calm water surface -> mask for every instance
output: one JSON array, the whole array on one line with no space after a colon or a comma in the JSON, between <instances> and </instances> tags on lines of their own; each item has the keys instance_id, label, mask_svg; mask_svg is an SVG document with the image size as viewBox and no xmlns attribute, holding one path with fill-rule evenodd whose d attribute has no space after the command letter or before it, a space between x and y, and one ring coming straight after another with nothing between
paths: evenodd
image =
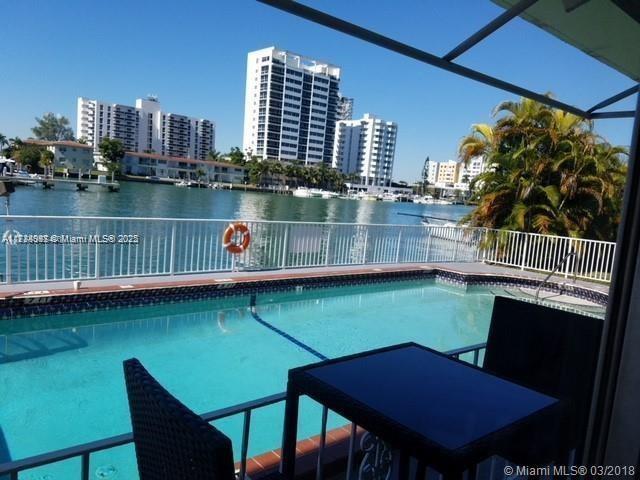
<instances>
[{"instance_id":1,"label":"calm water surface","mask_svg":"<svg viewBox=\"0 0 640 480\"><path fill-rule=\"evenodd\" d=\"M79 192L69 189L44 190L40 187L18 187L11 199L11 213L18 215L59 215L159 217L264 220L328 222L400 224L419 224L420 218L398 215L402 213L437 216L457 220L469 211L469 207L453 205L423 205L408 203L378 202L336 199L302 198L265 193L258 193L239 191L181 188L169 185L122 182L120 193L98 192Z\"/></svg>"}]
</instances>

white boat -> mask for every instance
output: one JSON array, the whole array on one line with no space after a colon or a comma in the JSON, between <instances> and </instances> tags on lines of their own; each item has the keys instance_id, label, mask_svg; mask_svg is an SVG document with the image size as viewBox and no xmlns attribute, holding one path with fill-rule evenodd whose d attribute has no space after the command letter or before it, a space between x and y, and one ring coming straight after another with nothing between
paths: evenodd
<instances>
[{"instance_id":1,"label":"white boat","mask_svg":"<svg viewBox=\"0 0 640 480\"><path fill-rule=\"evenodd\" d=\"M306 187L299 187L293 191L293 196L304 198L323 198L327 199L331 198L335 198L339 195L337 193L315 188L310 189Z\"/></svg>"},{"instance_id":2,"label":"white boat","mask_svg":"<svg viewBox=\"0 0 640 480\"><path fill-rule=\"evenodd\" d=\"M182 180L184 181L182 181L175 183L175 186L180 187L189 187L191 182L189 182Z\"/></svg>"},{"instance_id":3,"label":"white boat","mask_svg":"<svg viewBox=\"0 0 640 480\"><path fill-rule=\"evenodd\" d=\"M398 196L392 193L384 193L382 196L382 201L389 202L397 202L398 200Z\"/></svg>"},{"instance_id":4,"label":"white boat","mask_svg":"<svg viewBox=\"0 0 640 480\"><path fill-rule=\"evenodd\" d=\"M297 187L293 192L293 196L303 198L309 198L313 196L312 192L307 188L305 187Z\"/></svg>"},{"instance_id":5,"label":"white boat","mask_svg":"<svg viewBox=\"0 0 640 480\"><path fill-rule=\"evenodd\" d=\"M430 204L434 203L434 198L430 195L425 195L423 196L418 196L414 198L413 203L422 204Z\"/></svg>"},{"instance_id":6,"label":"white boat","mask_svg":"<svg viewBox=\"0 0 640 480\"><path fill-rule=\"evenodd\" d=\"M327 191L322 191L321 197L325 199L335 198L339 197L339 194L335 192Z\"/></svg>"}]
</instances>

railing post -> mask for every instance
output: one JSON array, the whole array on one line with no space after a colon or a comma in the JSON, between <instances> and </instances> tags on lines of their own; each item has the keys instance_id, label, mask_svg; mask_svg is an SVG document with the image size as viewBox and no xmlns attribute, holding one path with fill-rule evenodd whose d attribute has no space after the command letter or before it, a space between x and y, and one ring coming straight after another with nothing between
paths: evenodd
<instances>
[{"instance_id":1,"label":"railing post","mask_svg":"<svg viewBox=\"0 0 640 480\"><path fill-rule=\"evenodd\" d=\"M459 227L451 227L449 228L453 228L454 236L453 234L455 244L453 260L453 262L456 262L458 257L459 241L458 236L459 238Z\"/></svg>"},{"instance_id":2,"label":"railing post","mask_svg":"<svg viewBox=\"0 0 640 480\"><path fill-rule=\"evenodd\" d=\"M7 241L5 245L5 263L6 261L5 270L5 280L6 284L12 284L12 255L11 236L11 232L8 235Z\"/></svg>"},{"instance_id":3,"label":"railing post","mask_svg":"<svg viewBox=\"0 0 640 480\"><path fill-rule=\"evenodd\" d=\"M328 408L325 406L323 406L322 411L321 430L319 442L317 461L316 474L316 480L323 480L324 476L324 452L326 441L326 433L328 412Z\"/></svg>"},{"instance_id":4,"label":"railing post","mask_svg":"<svg viewBox=\"0 0 640 480\"><path fill-rule=\"evenodd\" d=\"M326 241L325 260L325 266L329 266L330 246L332 228L330 225L328 228Z\"/></svg>"},{"instance_id":5,"label":"railing post","mask_svg":"<svg viewBox=\"0 0 640 480\"><path fill-rule=\"evenodd\" d=\"M286 265L288 250L289 225L288 223L285 227L285 229L283 243L282 255L280 268L285 270L286 266Z\"/></svg>"},{"instance_id":6,"label":"railing post","mask_svg":"<svg viewBox=\"0 0 640 480\"><path fill-rule=\"evenodd\" d=\"M250 432L251 410L247 409L244 413L243 431L242 435L241 446L241 456L240 463L239 480L245 480L246 474L246 469L248 449L248 445Z\"/></svg>"},{"instance_id":7,"label":"railing post","mask_svg":"<svg viewBox=\"0 0 640 480\"><path fill-rule=\"evenodd\" d=\"M523 233L524 237L524 245L521 253L521 257L520 266L521 270L524 270L527 263L527 258L528 242L529 236L527 233Z\"/></svg>"},{"instance_id":8,"label":"railing post","mask_svg":"<svg viewBox=\"0 0 640 480\"><path fill-rule=\"evenodd\" d=\"M89 480L90 476L90 454L91 453L87 452L82 454L81 459L81 479L84 480Z\"/></svg>"},{"instance_id":9,"label":"railing post","mask_svg":"<svg viewBox=\"0 0 640 480\"><path fill-rule=\"evenodd\" d=\"M100 230L99 225L96 227L95 242L95 249L94 256L95 254L94 263L94 267L95 273L94 278L99 280L100 276L100 249L99 245L100 235Z\"/></svg>"},{"instance_id":10,"label":"railing post","mask_svg":"<svg viewBox=\"0 0 640 480\"><path fill-rule=\"evenodd\" d=\"M398 235L397 244L396 255L396 259L395 263L399 263L400 259L400 252L402 233L402 227L400 227Z\"/></svg>"},{"instance_id":11,"label":"railing post","mask_svg":"<svg viewBox=\"0 0 640 480\"><path fill-rule=\"evenodd\" d=\"M363 253L362 264L365 264L366 262L366 256L368 241L369 231L369 227L367 226L365 230L365 235Z\"/></svg>"},{"instance_id":12,"label":"railing post","mask_svg":"<svg viewBox=\"0 0 640 480\"><path fill-rule=\"evenodd\" d=\"M169 274L174 276L175 270L175 258L176 236L176 222L173 222L172 227L171 236L170 253Z\"/></svg>"},{"instance_id":13,"label":"railing post","mask_svg":"<svg viewBox=\"0 0 640 480\"><path fill-rule=\"evenodd\" d=\"M575 263L574 257L571 258L571 259L565 262L564 275L564 279L568 278L569 272L569 264L571 263ZM569 239L568 244L569 244L567 252L568 253L573 251L573 239Z\"/></svg>"},{"instance_id":14,"label":"railing post","mask_svg":"<svg viewBox=\"0 0 640 480\"><path fill-rule=\"evenodd\" d=\"M428 233L425 262L429 263L430 259L430 255L432 236L432 228L430 227L425 226L425 228Z\"/></svg>"},{"instance_id":15,"label":"railing post","mask_svg":"<svg viewBox=\"0 0 640 480\"><path fill-rule=\"evenodd\" d=\"M487 253L486 244L489 240L489 232L487 228L483 227L480 231L480 239L478 243L478 246L476 250L476 260L479 260L483 263L485 263L487 257L486 256ZM480 260L480 256L480 252L482 252L482 260Z\"/></svg>"}]
</instances>

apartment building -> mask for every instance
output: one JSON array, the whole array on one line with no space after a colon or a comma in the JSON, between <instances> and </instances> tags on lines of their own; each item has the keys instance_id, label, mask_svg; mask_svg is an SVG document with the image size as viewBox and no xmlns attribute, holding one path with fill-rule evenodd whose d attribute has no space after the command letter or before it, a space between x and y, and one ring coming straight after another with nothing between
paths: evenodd
<instances>
[{"instance_id":1,"label":"apartment building","mask_svg":"<svg viewBox=\"0 0 640 480\"><path fill-rule=\"evenodd\" d=\"M458 182L462 168L462 163L452 160L447 161L439 163L437 175L435 184L438 185L440 184L445 185L451 185Z\"/></svg>"},{"instance_id":2,"label":"apartment building","mask_svg":"<svg viewBox=\"0 0 640 480\"><path fill-rule=\"evenodd\" d=\"M387 121L370 114L365 114L362 119L352 120L344 120L337 122L332 166L345 174L358 174L360 178L359 184L370 186L388 186L392 178L397 132L397 126L395 122Z\"/></svg>"},{"instance_id":3,"label":"apartment building","mask_svg":"<svg viewBox=\"0 0 640 480\"><path fill-rule=\"evenodd\" d=\"M439 166L439 163L432 160L427 159L424 168L426 169L427 175L426 175L428 183L431 185L435 185L437 178Z\"/></svg>"},{"instance_id":4,"label":"apartment building","mask_svg":"<svg viewBox=\"0 0 640 480\"><path fill-rule=\"evenodd\" d=\"M479 156L471 159L467 165L457 161L451 160L444 162L439 162L429 161L426 166L427 170L427 180L430 184L440 188L446 188L446 187L466 190L473 179L485 171L485 157Z\"/></svg>"},{"instance_id":5,"label":"apartment building","mask_svg":"<svg viewBox=\"0 0 640 480\"><path fill-rule=\"evenodd\" d=\"M473 179L485 171L485 157L481 156L471 158L467 165L463 165L460 175L459 182L462 183L470 183Z\"/></svg>"},{"instance_id":6,"label":"apartment building","mask_svg":"<svg viewBox=\"0 0 640 480\"><path fill-rule=\"evenodd\" d=\"M90 172L93 167L94 160L91 146L73 141L52 141L44 140L26 139L23 143L37 146L49 150L54 154L53 165L54 170L59 169L64 169L67 173Z\"/></svg>"},{"instance_id":7,"label":"apartment building","mask_svg":"<svg viewBox=\"0 0 640 480\"><path fill-rule=\"evenodd\" d=\"M89 145L93 147L94 155L99 156L99 144L104 137L119 139L123 143L125 150L135 152L153 152L164 155L205 160L210 151L215 150L215 124L210 120L186 116L162 111L161 105L155 96L136 100L135 106L128 106L79 97L77 103L77 137L86 139Z\"/></svg>"},{"instance_id":8,"label":"apartment building","mask_svg":"<svg viewBox=\"0 0 640 480\"><path fill-rule=\"evenodd\" d=\"M331 163L335 132L340 74L339 67L274 47L249 52L247 62L243 148L245 154L263 159L290 161L300 160L306 164Z\"/></svg>"},{"instance_id":9,"label":"apartment building","mask_svg":"<svg viewBox=\"0 0 640 480\"><path fill-rule=\"evenodd\" d=\"M240 166L222 162L208 161L163 155L150 153L126 152L125 156L122 161L122 172L128 175L149 176L156 176L162 178L189 180L205 180L211 182L234 183L243 184L247 175L247 168Z\"/></svg>"}]
</instances>

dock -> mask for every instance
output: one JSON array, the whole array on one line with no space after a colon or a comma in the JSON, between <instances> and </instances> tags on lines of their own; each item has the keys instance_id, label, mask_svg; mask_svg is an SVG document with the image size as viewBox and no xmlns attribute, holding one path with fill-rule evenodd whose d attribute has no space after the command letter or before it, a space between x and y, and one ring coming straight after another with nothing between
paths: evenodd
<instances>
[{"instance_id":1,"label":"dock","mask_svg":"<svg viewBox=\"0 0 640 480\"><path fill-rule=\"evenodd\" d=\"M41 185L45 189L55 188L56 185L71 187L75 186L76 190L81 191L94 190L92 191L103 189L112 192L117 192L121 189L119 182L102 181L83 179L57 178L29 177L0 176L0 181L11 182L20 185Z\"/></svg>"}]
</instances>

